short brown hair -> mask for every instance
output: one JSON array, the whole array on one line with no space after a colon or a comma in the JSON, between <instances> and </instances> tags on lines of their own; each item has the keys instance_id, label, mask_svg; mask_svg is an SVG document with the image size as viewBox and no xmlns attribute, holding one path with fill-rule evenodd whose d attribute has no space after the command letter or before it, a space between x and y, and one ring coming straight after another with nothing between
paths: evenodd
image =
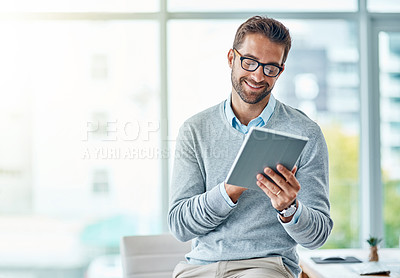
<instances>
[{"instance_id":1,"label":"short brown hair","mask_svg":"<svg viewBox=\"0 0 400 278\"><path fill-rule=\"evenodd\" d=\"M287 58L289 51L291 47L291 37L288 29L280 22L274 19L266 17L260 16L255 16L250 18L245 22L238 27L233 44L233 48L239 48L243 42L246 35L250 33L251 34L259 33L265 36L272 42L283 45L285 47L284 52L282 64L284 64Z\"/></svg>"}]
</instances>

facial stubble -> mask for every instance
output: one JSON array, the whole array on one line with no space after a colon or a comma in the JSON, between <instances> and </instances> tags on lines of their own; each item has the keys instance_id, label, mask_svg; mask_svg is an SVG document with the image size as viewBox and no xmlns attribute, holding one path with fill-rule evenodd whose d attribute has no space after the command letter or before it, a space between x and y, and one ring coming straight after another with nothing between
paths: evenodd
<instances>
[{"instance_id":1,"label":"facial stubble","mask_svg":"<svg viewBox=\"0 0 400 278\"><path fill-rule=\"evenodd\" d=\"M257 85L261 85L266 87L265 88L262 92L258 94L254 100L251 99L247 96L243 87L244 86L246 86L242 84L248 79L245 77L241 77L238 81L232 69L231 76L231 80L233 88L244 102L250 104L257 104L270 94L273 88L273 87L270 88L269 84L267 82L261 83L257 83ZM251 95L255 95L255 93L251 93Z\"/></svg>"}]
</instances>

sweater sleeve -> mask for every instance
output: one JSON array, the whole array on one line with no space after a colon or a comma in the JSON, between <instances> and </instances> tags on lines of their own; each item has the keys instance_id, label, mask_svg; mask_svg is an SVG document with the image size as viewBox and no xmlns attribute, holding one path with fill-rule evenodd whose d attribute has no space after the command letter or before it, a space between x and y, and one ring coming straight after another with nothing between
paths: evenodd
<instances>
[{"instance_id":1,"label":"sweater sleeve","mask_svg":"<svg viewBox=\"0 0 400 278\"><path fill-rule=\"evenodd\" d=\"M178 240L187 241L199 236L205 235L212 231L224 221L233 209L225 200L217 184L211 190L206 191L205 179L206 175L196 141L196 134L187 123L180 130L176 144L175 158L170 190L170 204L168 214L168 225L171 232Z\"/></svg>"},{"instance_id":2,"label":"sweater sleeve","mask_svg":"<svg viewBox=\"0 0 400 278\"><path fill-rule=\"evenodd\" d=\"M326 143L321 131L318 127L318 132L308 143L299 162L298 170L296 176L300 183L301 187L297 198L302 202L303 206L302 212L296 224L292 225L284 225L285 230L296 242L306 248L313 249L321 247L326 241L333 227L333 222L330 216L329 191L329 178L328 153Z\"/></svg>"}]
</instances>

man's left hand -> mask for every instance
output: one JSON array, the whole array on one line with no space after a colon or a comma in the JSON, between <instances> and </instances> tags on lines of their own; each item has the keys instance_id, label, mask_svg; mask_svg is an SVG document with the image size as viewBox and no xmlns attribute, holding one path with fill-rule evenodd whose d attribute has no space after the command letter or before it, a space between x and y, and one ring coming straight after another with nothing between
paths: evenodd
<instances>
[{"instance_id":1,"label":"man's left hand","mask_svg":"<svg viewBox=\"0 0 400 278\"><path fill-rule=\"evenodd\" d=\"M281 174L281 176L267 166L264 170L264 172L273 182L267 179L264 175L260 174L257 175L257 184L265 193L271 200L272 206L276 209L280 211L289 207L293 202L295 200L300 189L301 188L299 183L295 176L297 169L297 165L290 172L287 168L280 164L278 164L277 169ZM281 218L284 222L288 222L293 218L287 219L281 216Z\"/></svg>"}]
</instances>

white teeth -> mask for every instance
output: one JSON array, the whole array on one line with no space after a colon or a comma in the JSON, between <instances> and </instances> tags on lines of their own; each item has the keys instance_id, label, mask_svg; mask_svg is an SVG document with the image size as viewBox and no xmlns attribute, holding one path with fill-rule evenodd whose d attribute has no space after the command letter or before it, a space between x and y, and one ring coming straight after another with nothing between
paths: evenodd
<instances>
[{"instance_id":1,"label":"white teeth","mask_svg":"<svg viewBox=\"0 0 400 278\"><path fill-rule=\"evenodd\" d=\"M257 89L263 87L261 86L257 86L253 85L248 82L245 82L251 87Z\"/></svg>"}]
</instances>

